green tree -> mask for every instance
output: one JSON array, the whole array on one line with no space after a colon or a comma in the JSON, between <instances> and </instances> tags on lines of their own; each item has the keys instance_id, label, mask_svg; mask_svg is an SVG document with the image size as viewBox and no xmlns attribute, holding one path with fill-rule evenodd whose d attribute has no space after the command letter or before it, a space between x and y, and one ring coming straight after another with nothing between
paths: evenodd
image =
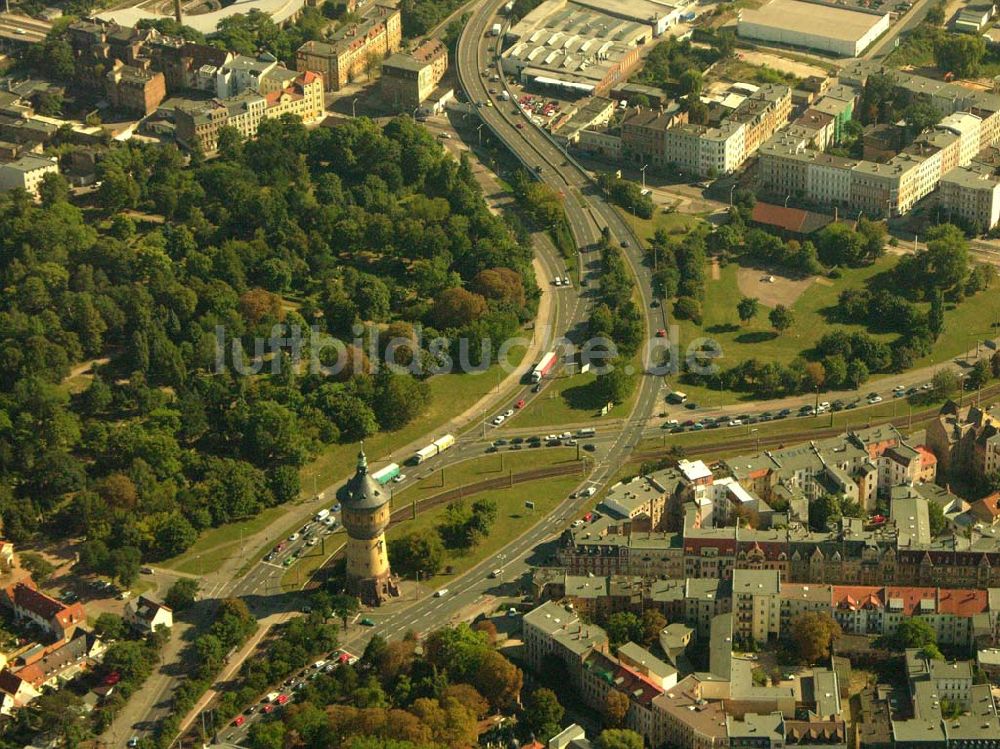
<instances>
[{"instance_id":1,"label":"green tree","mask_svg":"<svg viewBox=\"0 0 1000 749\"><path fill-rule=\"evenodd\" d=\"M842 504L841 497L833 494L824 494L808 504L810 528L816 531L825 531L831 521L839 520L842 515Z\"/></svg>"},{"instance_id":2,"label":"green tree","mask_svg":"<svg viewBox=\"0 0 1000 749\"><path fill-rule=\"evenodd\" d=\"M932 379L932 393L936 399L947 399L952 397L959 389L961 381L956 372L950 369L941 369L936 371Z\"/></svg>"},{"instance_id":3,"label":"green tree","mask_svg":"<svg viewBox=\"0 0 1000 749\"><path fill-rule=\"evenodd\" d=\"M792 311L783 305L779 304L773 308L769 314L769 320L772 327L780 333L790 328L794 323L794 315Z\"/></svg>"},{"instance_id":4,"label":"green tree","mask_svg":"<svg viewBox=\"0 0 1000 749\"><path fill-rule=\"evenodd\" d=\"M792 617L790 621L789 642L796 651L800 662L810 664L826 661L830 656L832 644L841 634L841 629L837 622L827 612L803 612Z\"/></svg>"},{"instance_id":5,"label":"green tree","mask_svg":"<svg viewBox=\"0 0 1000 749\"><path fill-rule=\"evenodd\" d=\"M280 721L257 721L251 727L248 736L251 749L284 749L286 729L285 724Z\"/></svg>"},{"instance_id":6,"label":"green tree","mask_svg":"<svg viewBox=\"0 0 1000 749\"><path fill-rule=\"evenodd\" d=\"M609 689L606 694L602 708L602 714L605 725L614 728L619 728L624 725L630 705L628 697L617 689Z\"/></svg>"},{"instance_id":7,"label":"green tree","mask_svg":"<svg viewBox=\"0 0 1000 749\"><path fill-rule=\"evenodd\" d=\"M634 731L626 729L605 729L598 736L595 743L596 749L643 749L644 745L643 737Z\"/></svg>"},{"instance_id":8,"label":"green tree","mask_svg":"<svg viewBox=\"0 0 1000 749\"><path fill-rule=\"evenodd\" d=\"M423 529L388 541L388 553L394 569L405 575L415 575L419 572L424 578L438 573L444 562L446 551L440 535L435 530Z\"/></svg>"},{"instance_id":9,"label":"green tree","mask_svg":"<svg viewBox=\"0 0 1000 749\"><path fill-rule=\"evenodd\" d=\"M124 622L121 616L108 612L104 612L99 615L94 624L95 633L105 641L116 640L124 636L126 630Z\"/></svg>"},{"instance_id":10,"label":"green tree","mask_svg":"<svg viewBox=\"0 0 1000 749\"><path fill-rule=\"evenodd\" d=\"M199 583L196 579L188 578L178 578L170 587L167 591L164 597L164 603L177 612L183 611L193 605L197 599L197 595L199 588Z\"/></svg>"},{"instance_id":11,"label":"green tree","mask_svg":"<svg viewBox=\"0 0 1000 749\"><path fill-rule=\"evenodd\" d=\"M697 95L701 92L703 85L703 77L700 71L693 69L688 69L682 73L678 78L678 90L681 95Z\"/></svg>"},{"instance_id":12,"label":"green tree","mask_svg":"<svg viewBox=\"0 0 1000 749\"><path fill-rule=\"evenodd\" d=\"M900 621L895 634L894 642L897 649L902 650L913 648L923 648L929 645L936 645L936 633L934 629L927 621L920 617L908 617Z\"/></svg>"},{"instance_id":13,"label":"green tree","mask_svg":"<svg viewBox=\"0 0 1000 749\"><path fill-rule=\"evenodd\" d=\"M42 586L51 576L55 572L56 567L46 559L36 552L26 551L19 554L21 566L28 570L35 583Z\"/></svg>"},{"instance_id":14,"label":"green tree","mask_svg":"<svg viewBox=\"0 0 1000 749\"><path fill-rule=\"evenodd\" d=\"M942 509L938 503L933 501L928 501L928 514L929 528L932 538L942 534L947 527L947 522Z\"/></svg>"},{"instance_id":15,"label":"green tree","mask_svg":"<svg viewBox=\"0 0 1000 749\"><path fill-rule=\"evenodd\" d=\"M564 709L553 691L544 687L534 690L526 699L523 714L523 719L526 725L534 734L537 740L547 743L547 739L559 731L560 722L564 714Z\"/></svg>"},{"instance_id":16,"label":"green tree","mask_svg":"<svg viewBox=\"0 0 1000 749\"><path fill-rule=\"evenodd\" d=\"M630 641L640 642L643 638L643 626L638 617L632 612L624 611L612 613L608 618L605 626L611 645L620 645Z\"/></svg>"},{"instance_id":17,"label":"green tree","mask_svg":"<svg viewBox=\"0 0 1000 749\"><path fill-rule=\"evenodd\" d=\"M508 710L518 702L523 682L523 675L519 669L505 657L495 650L489 650L484 656L476 672L473 684L496 711Z\"/></svg>"},{"instance_id":18,"label":"green tree","mask_svg":"<svg viewBox=\"0 0 1000 749\"><path fill-rule=\"evenodd\" d=\"M944 328L944 299L943 294L940 288L935 288L932 293L930 309L928 315L928 327L935 340L940 336Z\"/></svg>"},{"instance_id":19,"label":"green tree","mask_svg":"<svg viewBox=\"0 0 1000 749\"><path fill-rule=\"evenodd\" d=\"M934 52L935 64L942 73L951 73L958 77L965 78L976 74L986 52L985 40L980 35L952 33L946 33L939 36L934 44Z\"/></svg>"},{"instance_id":20,"label":"green tree","mask_svg":"<svg viewBox=\"0 0 1000 749\"><path fill-rule=\"evenodd\" d=\"M737 309L740 320L745 323L757 315L759 304L759 300L754 297L742 297L737 304Z\"/></svg>"}]
</instances>

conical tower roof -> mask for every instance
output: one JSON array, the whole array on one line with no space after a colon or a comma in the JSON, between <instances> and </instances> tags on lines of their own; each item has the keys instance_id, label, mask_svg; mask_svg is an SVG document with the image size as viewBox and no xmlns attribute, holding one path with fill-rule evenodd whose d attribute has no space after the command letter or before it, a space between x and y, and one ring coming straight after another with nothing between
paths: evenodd
<instances>
[{"instance_id":1,"label":"conical tower roof","mask_svg":"<svg viewBox=\"0 0 1000 749\"><path fill-rule=\"evenodd\" d=\"M350 509L363 510L370 510L378 508L389 500L389 495L384 489L371 475L368 471L367 459L362 444L358 456L358 461L355 475L346 484L339 493L343 504Z\"/></svg>"}]
</instances>

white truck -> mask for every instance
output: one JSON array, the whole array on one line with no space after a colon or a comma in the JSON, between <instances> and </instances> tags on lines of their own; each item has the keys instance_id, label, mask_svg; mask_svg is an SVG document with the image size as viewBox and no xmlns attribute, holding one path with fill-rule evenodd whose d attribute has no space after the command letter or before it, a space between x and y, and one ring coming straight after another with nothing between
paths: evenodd
<instances>
[{"instance_id":1,"label":"white truck","mask_svg":"<svg viewBox=\"0 0 1000 749\"><path fill-rule=\"evenodd\" d=\"M271 703L275 702L278 698L280 693L275 691L276 692L271 692L266 695L263 700L264 703Z\"/></svg>"},{"instance_id":2,"label":"white truck","mask_svg":"<svg viewBox=\"0 0 1000 749\"><path fill-rule=\"evenodd\" d=\"M318 522L322 521L330 515L330 509L322 509L316 513L314 517L314 521Z\"/></svg>"},{"instance_id":3,"label":"white truck","mask_svg":"<svg viewBox=\"0 0 1000 749\"><path fill-rule=\"evenodd\" d=\"M507 102L510 100L510 96L509 91L505 90L500 91L500 97L502 101Z\"/></svg>"},{"instance_id":4,"label":"white truck","mask_svg":"<svg viewBox=\"0 0 1000 749\"><path fill-rule=\"evenodd\" d=\"M494 23L490 30L490 35L495 37L501 35L502 27L500 23Z\"/></svg>"}]
</instances>

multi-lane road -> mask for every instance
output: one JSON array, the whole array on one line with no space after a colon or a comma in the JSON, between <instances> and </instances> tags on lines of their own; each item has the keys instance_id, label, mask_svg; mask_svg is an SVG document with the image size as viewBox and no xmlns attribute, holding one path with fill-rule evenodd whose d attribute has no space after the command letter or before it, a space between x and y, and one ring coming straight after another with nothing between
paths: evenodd
<instances>
[{"instance_id":1,"label":"multi-lane road","mask_svg":"<svg viewBox=\"0 0 1000 749\"><path fill-rule=\"evenodd\" d=\"M596 251L602 231L606 229L612 242L620 246L633 273L640 303L644 312L648 339L654 330L665 326L663 305L652 306L654 295L640 242L616 210L606 202L588 173L569 155L521 113L513 101L504 102L499 96L490 93L482 72L494 71L506 88L503 72L497 62L498 38L486 35L503 4L502 0L487 0L476 9L463 31L458 43L456 65L460 83L482 120L499 140L537 177L565 196L563 203L573 237L580 250L581 266L593 273L598 270L599 262ZM648 418L654 414L663 379L645 372L651 367L651 351L643 351L639 385L640 391L633 410L614 445L598 466L592 479L600 483L611 476L626 459L629 450L635 445Z\"/></svg>"}]
</instances>

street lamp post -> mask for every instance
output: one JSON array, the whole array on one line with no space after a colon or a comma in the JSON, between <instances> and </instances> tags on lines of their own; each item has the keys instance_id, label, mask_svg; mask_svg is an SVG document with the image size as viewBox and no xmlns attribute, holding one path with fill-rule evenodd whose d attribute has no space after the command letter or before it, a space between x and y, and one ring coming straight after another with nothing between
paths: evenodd
<instances>
[{"instance_id":1,"label":"street lamp post","mask_svg":"<svg viewBox=\"0 0 1000 749\"><path fill-rule=\"evenodd\" d=\"M352 101L352 118L356 117L356 104L358 100L358 98L354 98Z\"/></svg>"},{"instance_id":2,"label":"street lamp post","mask_svg":"<svg viewBox=\"0 0 1000 749\"><path fill-rule=\"evenodd\" d=\"M505 561L506 563L507 556L505 553L501 553L496 557L500 563L499 570L499 579L501 584L503 584Z\"/></svg>"},{"instance_id":3,"label":"street lamp post","mask_svg":"<svg viewBox=\"0 0 1000 749\"><path fill-rule=\"evenodd\" d=\"M737 186L735 182L734 182L732 186L731 185L729 204L730 202L730 207L733 207L734 203L734 191L736 187Z\"/></svg>"},{"instance_id":4,"label":"street lamp post","mask_svg":"<svg viewBox=\"0 0 1000 749\"><path fill-rule=\"evenodd\" d=\"M482 138L481 131L485 123L481 123L477 128L477 132L479 145L481 148L482 144Z\"/></svg>"},{"instance_id":5,"label":"street lamp post","mask_svg":"<svg viewBox=\"0 0 1000 749\"><path fill-rule=\"evenodd\" d=\"M640 169L642 177L642 187L643 191L646 188L645 177L646 170L648 166L648 164L644 164Z\"/></svg>"}]
</instances>

